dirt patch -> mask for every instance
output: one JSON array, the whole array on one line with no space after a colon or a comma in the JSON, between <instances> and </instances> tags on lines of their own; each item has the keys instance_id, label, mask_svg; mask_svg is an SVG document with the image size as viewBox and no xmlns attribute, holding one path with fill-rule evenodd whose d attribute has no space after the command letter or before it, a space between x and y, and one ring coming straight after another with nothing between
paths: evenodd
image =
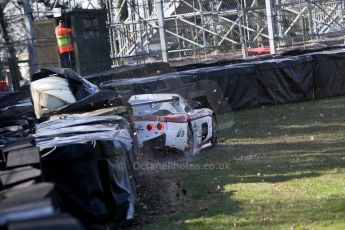
<instances>
[{"instance_id":1,"label":"dirt patch","mask_svg":"<svg viewBox=\"0 0 345 230\"><path fill-rule=\"evenodd\" d=\"M184 161L184 158L180 156L174 156L169 158L143 159L139 160L141 167L138 172L138 175L140 183L138 191L138 197L136 211L137 216L135 225L131 228L137 229L144 224L152 223L165 216L171 215L171 214L184 212L190 200L188 197L188 191L184 188L176 177L165 167L171 163L175 163Z\"/></svg>"}]
</instances>

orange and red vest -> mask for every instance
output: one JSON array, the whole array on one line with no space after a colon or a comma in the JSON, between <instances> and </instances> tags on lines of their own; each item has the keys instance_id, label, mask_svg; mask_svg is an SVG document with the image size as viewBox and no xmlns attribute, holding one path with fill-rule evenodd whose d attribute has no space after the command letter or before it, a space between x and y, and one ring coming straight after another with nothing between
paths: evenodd
<instances>
[{"instance_id":1,"label":"orange and red vest","mask_svg":"<svg viewBox=\"0 0 345 230\"><path fill-rule=\"evenodd\" d=\"M62 53L70 52L74 51L74 50L71 33L72 33L72 29L60 26L58 26L55 28L55 32L57 40L58 46L59 54L64 54Z\"/></svg>"}]
</instances>

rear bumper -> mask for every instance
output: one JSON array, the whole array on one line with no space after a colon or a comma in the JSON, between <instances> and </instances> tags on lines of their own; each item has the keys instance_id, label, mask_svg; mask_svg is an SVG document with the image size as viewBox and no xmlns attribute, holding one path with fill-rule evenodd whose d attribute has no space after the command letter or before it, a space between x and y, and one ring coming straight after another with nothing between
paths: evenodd
<instances>
[{"instance_id":1,"label":"rear bumper","mask_svg":"<svg viewBox=\"0 0 345 230\"><path fill-rule=\"evenodd\" d=\"M159 136L149 140L143 142L143 149L144 153L155 152L156 152L158 147L164 147L166 142L166 134L163 134Z\"/></svg>"},{"instance_id":2,"label":"rear bumper","mask_svg":"<svg viewBox=\"0 0 345 230\"><path fill-rule=\"evenodd\" d=\"M184 151L177 148L174 146L170 146L166 145L166 134L163 134L155 138L143 142L143 149L144 153L152 153L156 152L171 153L180 153ZM187 150L189 149L184 149Z\"/></svg>"}]
</instances>

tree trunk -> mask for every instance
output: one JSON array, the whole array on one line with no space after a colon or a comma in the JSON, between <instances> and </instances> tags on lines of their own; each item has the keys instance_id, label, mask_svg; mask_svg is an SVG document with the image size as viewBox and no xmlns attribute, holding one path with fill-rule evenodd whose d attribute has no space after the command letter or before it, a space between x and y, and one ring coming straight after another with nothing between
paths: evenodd
<instances>
[{"instance_id":1,"label":"tree trunk","mask_svg":"<svg viewBox=\"0 0 345 230\"><path fill-rule=\"evenodd\" d=\"M4 9L0 9L0 28L2 29L3 33L3 37L5 41L5 44L8 50L9 56L9 60L8 58L9 64L9 68L12 76L13 88L15 91L19 89L20 85L19 84L19 80L22 79L21 72L19 71L18 60L17 58L15 49L10 37L8 33L8 26L5 20Z\"/></svg>"},{"instance_id":2,"label":"tree trunk","mask_svg":"<svg viewBox=\"0 0 345 230\"><path fill-rule=\"evenodd\" d=\"M3 63L1 57L0 58L0 81L4 80L3 71Z\"/></svg>"}]
</instances>

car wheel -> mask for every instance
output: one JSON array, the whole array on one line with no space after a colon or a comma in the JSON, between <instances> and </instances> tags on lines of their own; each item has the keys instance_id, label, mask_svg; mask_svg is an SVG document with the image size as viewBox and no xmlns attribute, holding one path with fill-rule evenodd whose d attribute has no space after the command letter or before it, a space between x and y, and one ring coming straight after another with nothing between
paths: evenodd
<instances>
[{"instance_id":1,"label":"car wheel","mask_svg":"<svg viewBox=\"0 0 345 230\"><path fill-rule=\"evenodd\" d=\"M212 131L211 142L212 146L214 146L218 143L219 137L218 125L215 117L213 115L212 120Z\"/></svg>"}]
</instances>

